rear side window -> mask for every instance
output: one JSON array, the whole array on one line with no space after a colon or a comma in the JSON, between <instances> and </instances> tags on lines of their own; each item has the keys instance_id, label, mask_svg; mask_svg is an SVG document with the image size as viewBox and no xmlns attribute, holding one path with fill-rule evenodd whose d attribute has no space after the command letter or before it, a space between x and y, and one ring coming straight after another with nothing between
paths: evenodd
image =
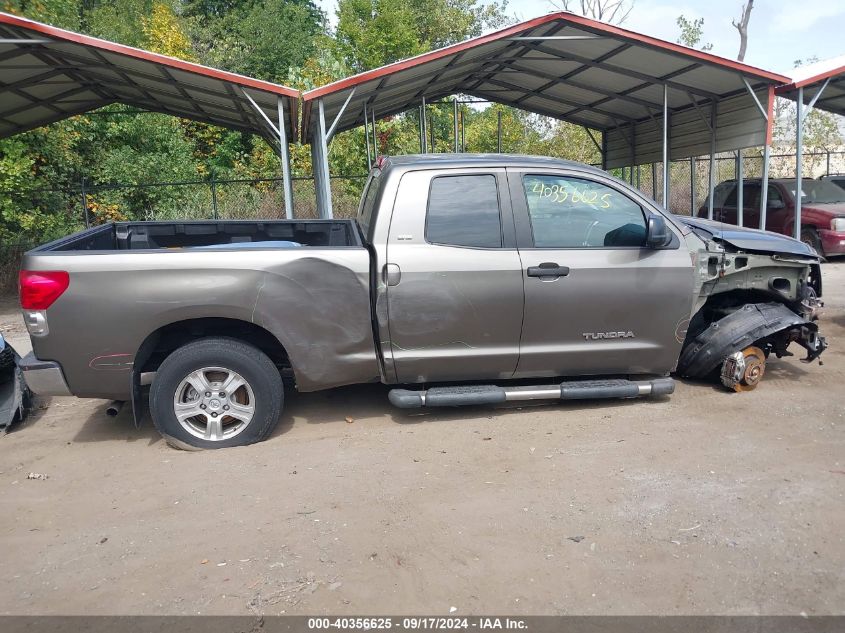
<instances>
[{"instance_id":1,"label":"rear side window","mask_svg":"<svg viewBox=\"0 0 845 633\"><path fill-rule=\"evenodd\" d=\"M502 246L502 231L496 178L491 174L475 175L443 176L433 178L430 188L425 232L428 243L481 248L496 248Z\"/></svg>"},{"instance_id":2,"label":"rear side window","mask_svg":"<svg viewBox=\"0 0 845 633\"><path fill-rule=\"evenodd\" d=\"M644 246L646 235L645 218L642 209L636 202L614 189L598 182L578 178L544 175L526 175L523 180L535 248L580 248L635 247Z\"/></svg>"}]
</instances>

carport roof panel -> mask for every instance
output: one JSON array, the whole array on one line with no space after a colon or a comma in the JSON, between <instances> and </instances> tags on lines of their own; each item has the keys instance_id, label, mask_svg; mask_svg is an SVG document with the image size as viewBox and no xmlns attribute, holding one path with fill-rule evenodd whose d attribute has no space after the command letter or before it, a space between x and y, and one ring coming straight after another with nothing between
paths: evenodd
<instances>
[{"instance_id":1,"label":"carport roof panel","mask_svg":"<svg viewBox=\"0 0 845 633\"><path fill-rule=\"evenodd\" d=\"M812 100L820 89L827 84L824 90L815 103L815 107L836 114L845 116L845 55L808 65L795 70L792 83L777 89L777 93L782 96L797 101L799 88L803 88L805 102Z\"/></svg>"},{"instance_id":2,"label":"carport roof panel","mask_svg":"<svg viewBox=\"0 0 845 633\"><path fill-rule=\"evenodd\" d=\"M632 105L639 109L638 120L647 119L662 107L662 84L670 87L670 103L678 103L677 107L692 107L692 99L699 101L745 93L744 77L756 88L789 82L785 76L565 12L556 12L469 40L359 74L304 93L303 140L313 125L312 108L314 100L323 99L328 125L334 120L352 91L356 91L335 130L347 130L362 124L364 102L382 118L416 106L422 96L431 99L455 93L485 95L487 99L575 122L590 121L606 130L632 121ZM540 95L558 85L572 85L575 89L564 99L557 89L548 97L559 100L557 105ZM637 90L656 85L661 87L661 100L640 97Z\"/></svg>"},{"instance_id":3,"label":"carport roof panel","mask_svg":"<svg viewBox=\"0 0 845 633\"><path fill-rule=\"evenodd\" d=\"M297 132L298 91L284 86L216 69L61 29L0 11L0 139L116 102L243 131L257 133L277 144L275 136L244 95L245 90L272 122L278 119L277 98L285 99L286 129L291 139Z\"/></svg>"}]
</instances>

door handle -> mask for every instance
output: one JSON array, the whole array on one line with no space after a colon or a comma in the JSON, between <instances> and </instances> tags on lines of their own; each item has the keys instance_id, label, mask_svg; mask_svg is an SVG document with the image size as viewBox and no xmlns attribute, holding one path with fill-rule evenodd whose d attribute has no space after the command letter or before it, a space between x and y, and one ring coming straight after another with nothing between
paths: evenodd
<instances>
[{"instance_id":1,"label":"door handle","mask_svg":"<svg viewBox=\"0 0 845 633\"><path fill-rule=\"evenodd\" d=\"M556 263L550 262L545 262L536 266L532 266L527 269L527 276L532 277L555 277L566 276L570 273L570 268L566 266L561 266Z\"/></svg>"}]
</instances>

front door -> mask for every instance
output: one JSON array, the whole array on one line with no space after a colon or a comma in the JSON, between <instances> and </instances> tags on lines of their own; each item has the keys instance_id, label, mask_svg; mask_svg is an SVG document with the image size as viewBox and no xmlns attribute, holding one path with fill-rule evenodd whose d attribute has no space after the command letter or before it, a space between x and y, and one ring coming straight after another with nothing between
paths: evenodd
<instances>
[{"instance_id":1,"label":"front door","mask_svg":"<svg viewBox=\"0 0 845 633\"><path fill-rule=\"evenodd\" d=\"M678 229L667 221L673 234L672 244L662 249L645 248L647 214L658 212L644 198L612 178L585 172L509 170L508 176L523 272L525 307L517 377L616 374L663 374L674 368L683 341L693 301L693 266Z\"/></svg>"},{"instance_id":2,"label":"front door","mask_svg":"<svg viewBox=\"0 0 845 633\"><path fill-rule=\"evenodd\" d=\"M413 171L404 174L399 185L390 225L383 282L387 284L387 295L389 343L398 382L409 383L509 378L516 368L523 313L523 290L522 267L517 249L504 169Z\"/></svg>"}]
</instances>

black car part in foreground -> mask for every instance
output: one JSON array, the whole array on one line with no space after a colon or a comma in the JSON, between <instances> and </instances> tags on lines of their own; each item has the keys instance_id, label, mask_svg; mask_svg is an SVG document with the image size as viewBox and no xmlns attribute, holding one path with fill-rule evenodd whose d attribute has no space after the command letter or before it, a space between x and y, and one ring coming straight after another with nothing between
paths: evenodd
<instances>
[{"instance_id":1,"label":"black car part in foreground","mask_svg":"<svg viewBox=\"0 0 845 633\"><path fill-rule=\"evenodd\" d=\"M32 402L32 395L24 380L18 365L20 357L11 345L10 346L0 334L0 433L7 431L13 423L24 419L30 410Z\"/></svg>"}]
</instances>

